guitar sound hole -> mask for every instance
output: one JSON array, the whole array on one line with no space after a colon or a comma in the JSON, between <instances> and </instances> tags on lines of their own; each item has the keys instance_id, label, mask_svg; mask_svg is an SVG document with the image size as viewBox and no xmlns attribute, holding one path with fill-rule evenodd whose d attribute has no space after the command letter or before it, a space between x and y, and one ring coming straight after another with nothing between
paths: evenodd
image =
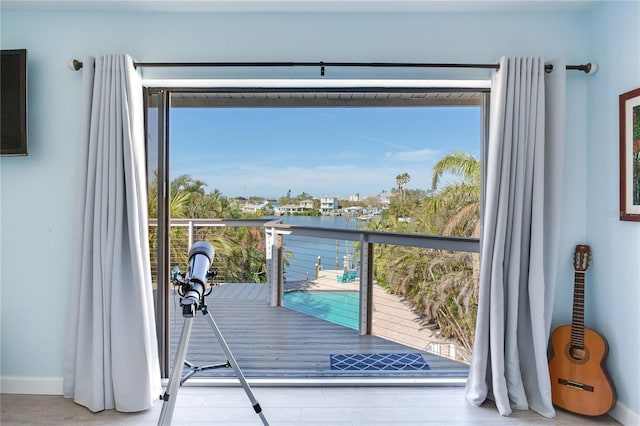
<instances>
[{"instance_id":1,"label":"guitar sound hole","mask_svg":"<svg viewBox=\"0 0 640 426\"><path fill-rule=\"evenodd\" d=\"M580 347L572 345L568 345L567 355L573 360L578 363L583 363L587 361L589 357L588 351L586 347Z\"/></svg>"}]
</instances>

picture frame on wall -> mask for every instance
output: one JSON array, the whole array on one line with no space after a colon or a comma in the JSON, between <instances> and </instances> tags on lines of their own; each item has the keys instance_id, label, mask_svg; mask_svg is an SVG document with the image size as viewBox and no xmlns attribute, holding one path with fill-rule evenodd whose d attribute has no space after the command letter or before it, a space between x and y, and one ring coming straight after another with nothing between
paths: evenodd
<instances>
[{"instance_id":1,"label":"picture frame on wall","mask_svg":"<svg viewBox=\"0 0 640 426\"><path fill-rule=\"evenodd\" d=\"M620 133L620 220L640 222L640 88L638 88L619 95Z\"/></svg>"}]
</instances>

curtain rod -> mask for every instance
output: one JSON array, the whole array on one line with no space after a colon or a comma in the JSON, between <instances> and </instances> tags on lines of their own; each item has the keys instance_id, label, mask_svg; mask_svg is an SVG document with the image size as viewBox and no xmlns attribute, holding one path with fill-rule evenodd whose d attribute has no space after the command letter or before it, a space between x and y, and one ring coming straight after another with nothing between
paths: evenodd
<instances>
[{"instance_id":1,"label":"curtain rod","mask_svg":"<svg viewBox=\"0 0 640 426\"><path fill-rule=\"evenodd\" d=\"M499 69L499 64L473 64L451 63L412 63L390 62L324 62L319 62L133 62L136 68L204 67L319 67L322 77L325 73L325 67L357 67L390 68L394 67L399 68L465 68L488 69ZM590 74L596 71L598 65L590 63L579 65L567 65L566 70L578 70ZM77 71L83 68L82 62L76 59L72 59L68 64L71 69ZM553 71L553 65L547 64L545 67L545 72L549 73Z\"/></svg>"}]
</instances>

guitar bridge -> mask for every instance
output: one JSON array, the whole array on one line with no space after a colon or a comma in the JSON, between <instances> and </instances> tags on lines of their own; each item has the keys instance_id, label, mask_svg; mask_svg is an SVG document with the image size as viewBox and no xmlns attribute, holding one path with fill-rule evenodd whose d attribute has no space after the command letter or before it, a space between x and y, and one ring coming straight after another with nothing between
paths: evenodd
<instances>
[{"instance_id":1,"label":"guitar bridge","mask_svg":"<svg viewBox=\"0 0 640 426\"><path fill-rule=\"evenodd\" d=\"M573 381L560 378L559 377L558 382L559 384L567 386L573 388L585 391L593 392L594 391L594 387L592 386Z\"/></svg>"}]
</instances>

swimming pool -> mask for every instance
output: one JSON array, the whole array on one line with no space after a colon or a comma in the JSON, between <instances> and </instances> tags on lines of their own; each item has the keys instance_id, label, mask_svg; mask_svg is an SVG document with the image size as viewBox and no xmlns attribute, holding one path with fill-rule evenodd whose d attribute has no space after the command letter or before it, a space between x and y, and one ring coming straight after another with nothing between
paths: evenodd
<instances>
[{"instance_id":1,"label":"swimming pool","mask_svg":"<svg viewBox=\"0 0 640 426\"><path fill-rule=\"evenodd\" d=\"M284 306L290 309L313 316L356 330L358 330L359 320L359 292L355 291L313 291L297 290L284 293Z\"/></svg>"}]
</instances>

